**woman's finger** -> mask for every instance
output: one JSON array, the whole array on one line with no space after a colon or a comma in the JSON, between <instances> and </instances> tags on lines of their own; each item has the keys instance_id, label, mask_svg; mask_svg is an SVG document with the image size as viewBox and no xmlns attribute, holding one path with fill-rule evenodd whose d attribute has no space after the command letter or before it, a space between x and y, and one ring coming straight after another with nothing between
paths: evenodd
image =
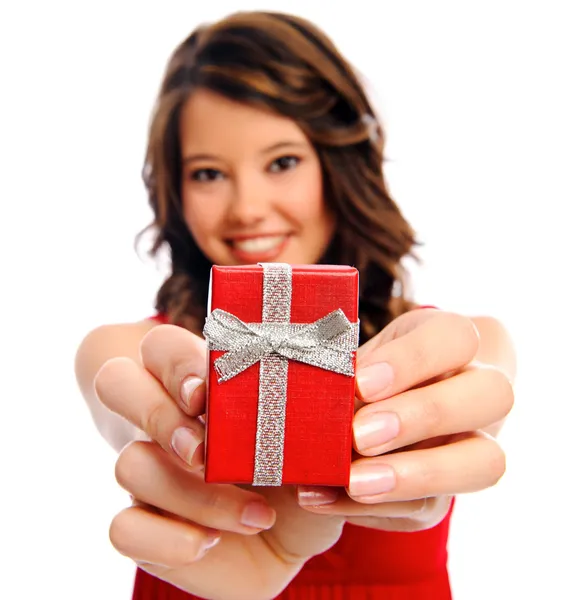
<instances>
[{"instance_id":1,"label":"woman's finger","mask_svg":"<svg viewBox=\"0 0 574 600\"><path fill-rule=\"evenodd\" d=\"M419 530L422 524L425 529L439 523L447 514L452 502L452 497L444 496L403 501L368 504L357 502L349 497L344 490L340 491L334 500L332 496L332 491L327 488L301 486L298 491L298 498L300 506L315 514L336 515L344 515L347 522L354 523L362 526L395 531L410 531ZM381 519L385 522L382 527Z\"/></svg>"},{"instance_id":2,"label":"woman's finger","mask_svg":"<svg viewBox=\"0 0 574 600\"><path fill-rule=\"evenodd\" d=\"M167 452L175 454L192 469L198 469L203 465L204 427L199 421L186 415L177 405L161 383L141 365L128 358L119 357L107 361L98 373L95 379L96 392L101 401L107 408L120 415L144 432Z\"/></svg>"},{"instance_id":3,"label":"woman's finger","mask_svg":"<svg viewBox=\"0 0 574 600\"><path fill-rule=\"evenodd\" d=\"M407 518L419 513L427 504L427 498L404 501L389 502L377 504L360 504L349 497L343 488L329 488L317 486L297 486L297 497L299 505L307 509L318 513L339 514L347 516L373 516L395 518Z\"/></svg>"},{"instance_id":4,"label":"woman's finger","mask_svg":"<svg viewBox=\"0 0 574 600\"><path fill-rule=\"evenodd\" d=\"M220 540L221 532L193 524L170 519L168 516L160 515L139 505L123 509L112 521L109 532L110 541L117 551L139 563L149 563L170 568L178 568L197 561L201 559L209 549L213 548Z\"/></svg>"},{"instance_id":5,"label":"woman's finger","mask_svg":"<svg viewBox=\"0 0 574 600\"><path fill-rule=\"evenodd\" d=\"M424 320L416 315L403 315L405 333L388 341L384 329L378 337L379 343L375 348L372 343L368 352L357 354L357 394L362 401L370 403L398 394L448 372L455 371L463 367L473 359L477 351L479 342L477 329L471 320L460 315L438 311L419 311L426 316ZM409 317L412 321L413 329L408 329Z\"/></svg>"},{"instance_id":6,"label":"woman's finger","mask_svg":"<svg viewBox=\"0 0 574 600\"><path fill-rule=\"evenodd\" d=\"M403 517L385 516L384 511L385 503L370 505L355 503L353 508L370 506L374 514L366 517L362 516L358 513L354 516L347 517L347 522L366 527L382 528L387 531L405 532L427 530L440 524L447 516L453 505L454 497L444 496L428 498L417 501L419 504L419 509L409 515Z\"/></svg>"},{"instance_id":7,"label":"woman's finger","mask_svg":"<svg viewBox=\"0 0 574 600\"><path fill-rule=\"evenodd\" d=\"M142 340L140 348L141 357L144 367L160 381L169 394L182 408L187 415L198 416L205 413L205 396L206 388L205 383L207 367L207 349L205 340L185 329L174 325L161 325L150 330Z\"/></svg>"},{"instance_id":8,"label":"woman's finger","mask_svg":"<svg viewBox=\"0 0 574 600\"><path fill-rule=\"evenodd\" d=\"M454 441L448 444L431 448L394 453L370 458L362 458L352 463L348 495L358 502L367 503L392 502L439 496L452 496L463 493L478 491L496 484L505 471L505 454L495 440L485 434L475 433L456 436Z\"/></svg>"},{"instance_id":9,"label":"woman's finger","mask_svg":"<svg viewBox=\"0 0 574 600\"><path fill-rule=\"evenodd\" d=\"M259 494L230 485L206 484L201 475L184 471L179 465L156 444L149 442L133 442L122 450L116 464L116 478L120 486L139 500L202 526L245 534L258 533L273 526L276 517L275 512Z\"/></svg>"},{"instance_id":10,"label":"woman's finger","mask_svg":"<svg viewBox=\"0 0 574 600\"><path fill-rule=\"evenodd\" d=\"M353 426L354 431L355 449L364 456L374 456L435 437L478 430L502 419L511 411L514 399L513 388L507 377L499 370L493 367L475 364L454 376L424 387L413 389L384 400L364 405L355 415Z\"/></svg>"}]
</instances>

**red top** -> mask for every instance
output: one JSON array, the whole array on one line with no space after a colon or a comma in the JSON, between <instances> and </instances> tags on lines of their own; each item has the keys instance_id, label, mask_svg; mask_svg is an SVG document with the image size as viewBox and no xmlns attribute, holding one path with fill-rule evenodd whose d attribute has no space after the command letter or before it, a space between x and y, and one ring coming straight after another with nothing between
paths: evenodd
<instances>
[{"instance_id":1,"label":"red top","mask_svg":"<svg viewBox=\"0 0 574 600\"><path fill-rule=\"evenodd\" d=\"M275 600L452 600L447 569L447 543L453 504L446 518L432 529L409 533L380 531L346 524L340 539L331 549L310 559L289 585ZM197 596L189 594L137 568L132 600L198 600Z\"/></svg>"}]
</instances>

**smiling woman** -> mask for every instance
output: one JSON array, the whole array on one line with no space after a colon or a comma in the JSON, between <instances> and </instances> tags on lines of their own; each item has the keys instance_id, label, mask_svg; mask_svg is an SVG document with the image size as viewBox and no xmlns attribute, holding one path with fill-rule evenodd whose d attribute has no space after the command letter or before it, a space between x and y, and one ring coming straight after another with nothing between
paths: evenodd
<instances>
[{"instance_id":1,"label":"smiling woman","mask_svg":"<svg viewBox=\"0 0 574 600\"><path fill-rule=\"evenodd\" d=\"M154 217L151 228L155 236L152 254L167 245L173 269L156 296L157 315L136 323L103 326L88 334L77 352L77 379L102 434L120 453L115 472L135 503L116 516L109 531L113 546L138 563L135 600L214 598L230 600L312 599L450 599L446 551L453 496L494 485L504 472L505 456L493 436L511 408L514 353L504 328L494 319L477 319L416 306L406 298L401 260L412 253L416 237L387 190L383 173L385 135L352 68L323 33L306 21L282 13L239 13L195 31L177 47L169 62L151 122L144 177ZM346 487L255 487L207 484L203 475L206 347L201 335L206 316L210 269L214 265L236 265L261 261L295 264L324 263L355 266L359 272L360 347L356 354L355 408L349 482ZM300 388L311 405L313 395L302 381ZM244 424L248 417L238 408L238 419ZM320 424L322 414L309 413Z\"/></svg>"},{"instance_id":2,"label":"smiling woman","mask_svg":"<svg viewBox=\"0 0 574 600\"><path fill-rule=\"evenodd\" d=\"M360 320L363 340L378 332L385 324L411 306L403 294L406 275L400 261L410 255L416 243L414 233L388 191L382 174L384 133L354 71L332 43L317 27L301 19L283 13L237 13L215 24L198 28L174 50L165 74L152 119L144 175L155 217L151 227L155 235L152 256L165 244L171 251L173 271L158 293L156 308L173 322L199 332L205 319L209 271L213 262L236 264L267 260L307 263L354 264L360 271Z\"/></svg>"},{"instance_id":3,"label":"smiling woman","mask_svg":"<svg viewBox=\"0 0 574 600\"><path fill-rule=\"evenodd\" d=\"M215 264L252 264L263 261L308 264L316 263L325 253L335 227L334 216L324 203L321 164L316 151L298 126L290 119L247 105L239 103L209 91L199 90L188 99L181 113L180 134L183 163L181 191L184 219L201 251Z\"/></svg>"}]
</instances>

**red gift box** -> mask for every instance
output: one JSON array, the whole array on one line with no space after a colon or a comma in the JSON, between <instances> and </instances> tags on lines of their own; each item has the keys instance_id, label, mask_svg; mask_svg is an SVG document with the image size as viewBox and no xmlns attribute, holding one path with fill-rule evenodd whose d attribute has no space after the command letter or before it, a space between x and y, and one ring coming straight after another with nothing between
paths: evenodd
<instances>
[{"instance_id":1,"label":"red gift box","mask_svg":"<svg viewBox=\"0 0 574 600\"><path fill-rule=\"evenodd\" d=\"M313 265L296 266L268 263L248 266L214 266L211 272L209 314L204 332L209 348L209 373L207 387L205 478L206 482L263 485L301 484L348 486L352 448L352 420L354 412L356 348L358 341L358 270L347 266Z\"/></svg>"}]
</instances>

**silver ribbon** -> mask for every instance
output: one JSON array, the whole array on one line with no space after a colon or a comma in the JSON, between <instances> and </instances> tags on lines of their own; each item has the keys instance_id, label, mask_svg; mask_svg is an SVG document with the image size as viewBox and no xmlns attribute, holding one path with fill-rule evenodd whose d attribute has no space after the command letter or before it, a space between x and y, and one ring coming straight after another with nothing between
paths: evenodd
<instances>
[{"instance_id":1,"label":"silver ribbon","mask_svg":"<svg viewBox=\"0 0 574 600\"><path fill-rule=\"evenodd\" d=\"M290 265L281 263L260 263L264 270L262 323L245 323L231 313L218 309L212 312L207 319L203 332L210 350L227 351L214 362L220 383L227 381L259 361L260 367L254 478L253 485L278 486L282 484L283 459L287 389L288 361L293 360L349 376L354 376L354 353L358 344L358 323L351 323L340 308L311 324L290 324L292 285L292 274Z\"/></svg>"}]
</instances>

